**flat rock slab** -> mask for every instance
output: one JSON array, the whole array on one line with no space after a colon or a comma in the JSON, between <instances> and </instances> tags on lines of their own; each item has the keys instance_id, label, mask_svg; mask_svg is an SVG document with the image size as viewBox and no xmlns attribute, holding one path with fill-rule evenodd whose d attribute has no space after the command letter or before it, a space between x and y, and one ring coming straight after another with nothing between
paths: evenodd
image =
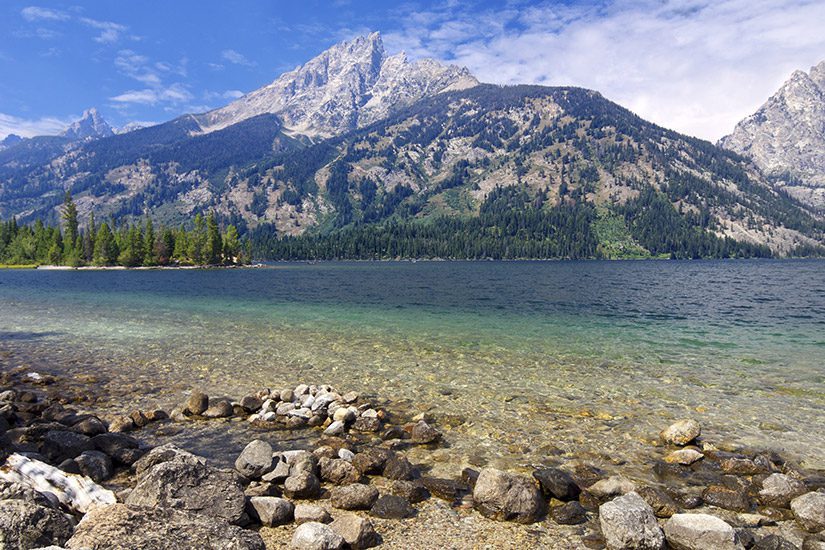
<instances>
[{"instance_id":1,"label":"flat rock slab","mask_svg":"<svg viewBox=\"0 0 825 550\"><path fill-rule=\"evenodd\" d=\"M126 499L127 504L137 506L154 507L158 506L193 511L234 523L240 522L244 515L245 495L236 473L216 469L198 462L194 463L171 461L158 464L143 474L137 484Z\"/></svg>"},{"instance_id":2,"label":"flat rock slab","mask_svg":"<svg viewBox=\"0 0 825 550\"><path fill-rule=\"evenodd\" d=\"M738 540L735 530L731 526L721 519L708 514L676 514L669 519L665 525L664 530L668 545L675 550L703 550L711 548L718 550L743 550L744 548Z\"/></svg>"},{"instance_id":3,"label":"flat rock slab","mask_svg":"<svg viewBox=\"0 0 825 550\"><path fill-rule=\"evenodd\" d=\"M78 525L74 534L65 546L70 549L106 550L115 547L121 550L180 550L186 548L196 548L208 550L266 550L263 541L256 532L243 529L216 518L170 508L136 508L121 503L110 506L98 508L86 515Z\"/></svg>"}]
</instances>

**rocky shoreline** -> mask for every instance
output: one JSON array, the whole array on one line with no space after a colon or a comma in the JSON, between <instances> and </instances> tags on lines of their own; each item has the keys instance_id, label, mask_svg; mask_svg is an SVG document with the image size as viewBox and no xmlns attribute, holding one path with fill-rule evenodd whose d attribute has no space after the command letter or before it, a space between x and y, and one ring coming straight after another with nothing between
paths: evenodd
<instances>
[{"instance_id":1,"label":"rocky shoreline","mask_svg":"<svg viewBox=\"0 0 825 550\"><path fill-rule=\"evenodd\" d=\"M527 471L504 471L490 467L466 468L451 477L434 477L419 457L450 451L434 417L424 414L404 419L352 392L336 392L332 386L299 384L296 388L259 390L236 400L212 398L194 389L185 402L171 410L136 410L127 415L100 417L83 409L84 397L57 378L20 369L0 375L0 548L177 548L254 549L290 547L304 549L388 547L497 548L521 547L638 549L825 549L825 472L806 470L774 452L715 446L702 438L699 422L687 418L661 432L661 458L649 465L656 482L632 480L575 459L561 464L554 460ZM167 442L150 448L141 432L149 427L167 424L192 425L246 421L259 434L234 458L234 469L217 468L204 458ZM287 448L277 434L312 431L318 436L310 449Z\"/></svg>"}]
</instances>

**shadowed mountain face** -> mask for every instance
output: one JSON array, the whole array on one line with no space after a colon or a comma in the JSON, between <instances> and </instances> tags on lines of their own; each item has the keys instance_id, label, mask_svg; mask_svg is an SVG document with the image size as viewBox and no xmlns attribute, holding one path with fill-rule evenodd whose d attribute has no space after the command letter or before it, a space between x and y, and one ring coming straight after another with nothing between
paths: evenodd
<instances>
[{"instance_id":1,"label":"shadowed mountain face","mask_svg":"<svg viewBox=\"0 0 825 550\"><path fill-rule=\"evenodd\" d=\"M402 54L387 57L377 33L334 46L301 67L222 109L92 141L75 141L63 136L28 139L0 151L0 217L55 220L66 189L71 190L82 220L93 210L98 217L137 218L148 214L163 223L186 223L195 213L211 211L270 242L287 235L327 235L365 226L379 234L393 224L426 224L446 219L482 225L471 230L494 240L503 230L516 242L536 241L536 248L525 248L523 254L621 257L672 254L682 257L762 252L786 253L823 244L823 223L806 207L780 192L747 159L711 144L653 125L592 91L576 88L480 85L464 70L425 60L410 63Z\"/></svg>"},{"instance_id":2,"label":"shadowed mountain face","mask_svg":"<svg viewBox=\"0 0 825 550\"><path fill-rule=\"evenodd\" d=\"M732 134L721 139L719 145L749 157L782 188L799 199L820 208L825 208L825 60L807 72L796 71L784 85L762 106L753 114L740 122Z\"/></svg>"}]
</instances>

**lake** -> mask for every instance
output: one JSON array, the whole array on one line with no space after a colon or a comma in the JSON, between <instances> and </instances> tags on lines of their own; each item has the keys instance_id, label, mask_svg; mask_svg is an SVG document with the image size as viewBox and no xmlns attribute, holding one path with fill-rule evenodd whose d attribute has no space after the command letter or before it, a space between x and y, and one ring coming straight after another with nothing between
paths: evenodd
<instances>
[{"instance_id":1,"label":"lake","mask_svg":"<svg viewBox=\"0 0 825 550\"><path fill-rule=\"evenodd\" d=\"M90 373L100 380L94 389L111 395L111 408L178 404L194 385L214 394L239 396L262 387L288 387L300 382L323 383L373 396L390 409L411 413L427 410L439 418L449 445L440 459L453 474L457 465L490 463L509 467L546 462L549 457L581 457L598 462L640 464L662 453L650 444L671 420L690 415L700 420L708 440L783 449L811 467L824 467L821 449L825 434L825 261L739 260L735 261L283 263L256 269L88 271L0 270L0 365L71 376Z\"/></svg>"}]
</instances>

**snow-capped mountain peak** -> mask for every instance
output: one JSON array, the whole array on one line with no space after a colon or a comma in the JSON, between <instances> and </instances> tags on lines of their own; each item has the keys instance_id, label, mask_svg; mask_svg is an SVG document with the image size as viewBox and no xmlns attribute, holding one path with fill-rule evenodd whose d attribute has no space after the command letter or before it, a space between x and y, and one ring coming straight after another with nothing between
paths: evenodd
<instances>
[{"instance_id":1,"label":"snow-capped mountain peak","mask_svg":"<svg viewBox=\"0 0 825 550\"><path fill-rule=\"evenodd\" d=\"M243 96L227 106L198 116L198 121L205 132L217 130L263 113L273 113L280 116L287 132L315 137L325 138L367 125L423 98L447 91L467 88L477 85L478 81L466 69L428 59L409 61L404 53L388 56L385 51L381 35L375 32L333 46L303 65L283 74L270 84Z\"/></svg>"},{"instance_id":2,"label":"snow-capped mountain peak","mask_svg":"<svg viewBox=\"0 0 825 550\"><path fill-rule=\"evenodd\" d=\"M85 111L80 119L72 123L62 134L65 137L75 140L80 140L97 139L110 136L114 134L113 130L109 124L105 121L95 107Z\"/></svg>"}]
</instances>

